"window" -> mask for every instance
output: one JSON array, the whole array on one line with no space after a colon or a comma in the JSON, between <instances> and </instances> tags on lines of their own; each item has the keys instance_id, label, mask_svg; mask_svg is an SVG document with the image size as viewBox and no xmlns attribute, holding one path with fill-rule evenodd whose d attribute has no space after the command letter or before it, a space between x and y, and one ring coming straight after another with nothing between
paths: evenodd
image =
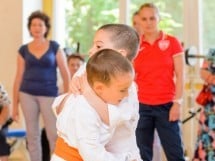
<instances>
[{"instance_id":1,"label":"window","mask_svg":"<svg viewBox=\"0 0 215 161\"><path fill-rule=\"evenodd\" d=\"M66 0L66 31L67 35L66 40L66 46L68 47L72 47L75 51L78 41L80 44L80 53L83 54L87 55L92 43L93 37L94 34L97 29L104 24L109 23L117 23L119 18L119 12L118 1L114 0L103 1L99 0L95 0L91 1L87 0Z\"/></svg>"},{"instance_id":2,"label":"window","mask_svg":"<svg viewBox=\"0 0 215 161\"><path fill-rule=\"evenodd\" d=\"M203 34L202 32L203 40L203 51L204 53L208 53L208 50L211 48L215 48L215 24L214 22L215 12L213 11L215 7L215 3L213 1L209 0L206 0L202 1L202 20L203 24L202 28Z\"/></svg>"},{"instance_id":3,"label":"window","mask_svg":"<svg viewBox=\"0 0 215 161\"><path fill-rule=\"evenodd\" d=\"M80 44L80 53L87 55L92 43L93 36L96 30L102 25L108 23L119 23L119 1L113 0L104 1L98 0L91 1L87 0L65 0L66 2L66 43L66 47L69 47L76 51L78 41ZM160 0L155 0L151 2L153 2L157 5L160 11L161 16L162 20L160 23L160 27L165 31L176 36L182 41L182 28L182 0L174 1L170 0L158 1ZM130 21L132 16L132 15L140 6L144 2L141 0L130 0Z\"/></svg>"}]
</instances>

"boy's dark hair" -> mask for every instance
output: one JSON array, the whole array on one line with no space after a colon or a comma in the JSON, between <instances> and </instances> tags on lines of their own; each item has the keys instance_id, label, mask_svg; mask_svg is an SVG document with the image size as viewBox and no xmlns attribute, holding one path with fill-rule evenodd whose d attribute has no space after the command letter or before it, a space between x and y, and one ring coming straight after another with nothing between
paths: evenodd
<instances>
[{"instance_id":1,"label":"boy's dark hair","mask_svg":"<svg viewBox=\"0 0 215 161\"><path fill-rule=\"evenodd\" d=\"M128 59L118 52L114 50L110 49L103 49L93 54L95 55L91 56L87 63L86 69L87 75L87 79L90 85L92 86L95 81L98 81L103 83L107 85L109 85L111 78L114 78L120 74L121 75L127 73L134 73L133 70L131 62Z\"/></svg>"},{"instance_id":2,"label":"boy's dark hair","mask_svg":"<svg viewBox=\"0 0 215 161\"><path fill-rule=\"evenodd\" d=\"M40 11L34 11L36 12L32 12L28 19L28 26L27 24L29 31L30 29L30 27L33 19L38 18L42 20L42 22L43 20L47 29L46 34L45 32L44 36L46 39L47 37L51 27L50 23L50 19L48 15Z\"/></svg>"},{"instance_id":3,"label":"boy's dark hair","mask_svg":"<svg viewBox=\"0 0 215 161\"><path fill-rule=\"evenodd\" d=\"M104 30L110 32L111 36L111 40L113 43L115 48L120 49L125 49L127 52L127 57L130 61L131 60L136 56L139 45L139 37L136 31L131 27L127 25L123 24L107 24L102 26L97 30Z\"/></svg>"},{"instance_id":4,"label":"boy's dark hair","mask_svg":"<svg viewBox=\"0 0 215 161\"><path fill-rule=\"evenodd\" d=\"M71 61L69 60L72 59L78 59L83 62L86 60L80 55L78 54L72 54L67 57L67 62Z\"/></svg>"}]
</instances>

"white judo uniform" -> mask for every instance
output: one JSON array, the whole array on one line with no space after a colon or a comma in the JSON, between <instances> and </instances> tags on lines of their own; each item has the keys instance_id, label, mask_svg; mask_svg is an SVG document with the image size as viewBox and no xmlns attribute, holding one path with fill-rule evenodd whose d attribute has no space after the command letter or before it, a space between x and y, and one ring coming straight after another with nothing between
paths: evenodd
<instances>
[{"instance_id":1,"label":"white judo uniform","mask_svg":"<svg viewBox=\"0 0 215 161\"><path fill-rule=\"evenodd\" d=\"M76 148L79 152L84 161L142 161L139 154L139 150L136 143L135 131L139 117L139 113L138 112L139 106L135 84L133 83L129 90L129 96L123 100L118 106L108 105L109 119L109 125L104 124L101 120L98 114L93 107L90 106L90 105L82 95L75 96L70 94L69 98L65 102L63 110L57 116L57 120L56 127L57 125L58 135L70 146ZM53 104L53 109L59 105L65 95L63 95L56 98ZM64 161L63 159L53 154L51 161Z\"/></svg>"}]
</instances>

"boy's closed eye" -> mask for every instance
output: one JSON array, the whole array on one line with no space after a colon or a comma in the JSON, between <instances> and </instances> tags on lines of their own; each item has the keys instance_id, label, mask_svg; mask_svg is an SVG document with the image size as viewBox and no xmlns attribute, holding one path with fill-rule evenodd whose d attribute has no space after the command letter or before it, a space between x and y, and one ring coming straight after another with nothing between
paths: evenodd
<instances>
[{"instance_id":1,"label":"boy's closed eye","mask_svg":"<svg viewBox=\"0 0 215 161\"><path fill-rule=\"evenodd\" d=\"M120 90L121 93L125 93L128 92L128 89L124 89Z\"/></svg>"},{"instance_id":2,"label":"boy's closed eye","mask_svg":"<svg viewBox=\"0 0 215 161\"><path fill-rule=\"evenodd\" d=\"M101 49L103 47L99 45L96 46L97 49Z\"/></svg>"}]
</instances>

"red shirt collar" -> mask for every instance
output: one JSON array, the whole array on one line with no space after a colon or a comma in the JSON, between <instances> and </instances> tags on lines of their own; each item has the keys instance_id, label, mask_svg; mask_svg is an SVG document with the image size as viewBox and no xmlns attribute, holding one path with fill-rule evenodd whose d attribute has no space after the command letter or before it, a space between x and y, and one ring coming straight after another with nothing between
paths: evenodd
<instances>
[{"instance_id":1,"label":"red shirt collar","mask_svg":"<svg viewBox=\"0 0 215 161\"><path fill-rule=\"evenodd\" d=\"M162 31L159 31L159 36L155 41L155 42L159 40L164 40L165 39L167 35ZM141 37L141 41L148 42L144 40L146 39L145 38L144 33Z\"/></svg>"}]
</instances>

